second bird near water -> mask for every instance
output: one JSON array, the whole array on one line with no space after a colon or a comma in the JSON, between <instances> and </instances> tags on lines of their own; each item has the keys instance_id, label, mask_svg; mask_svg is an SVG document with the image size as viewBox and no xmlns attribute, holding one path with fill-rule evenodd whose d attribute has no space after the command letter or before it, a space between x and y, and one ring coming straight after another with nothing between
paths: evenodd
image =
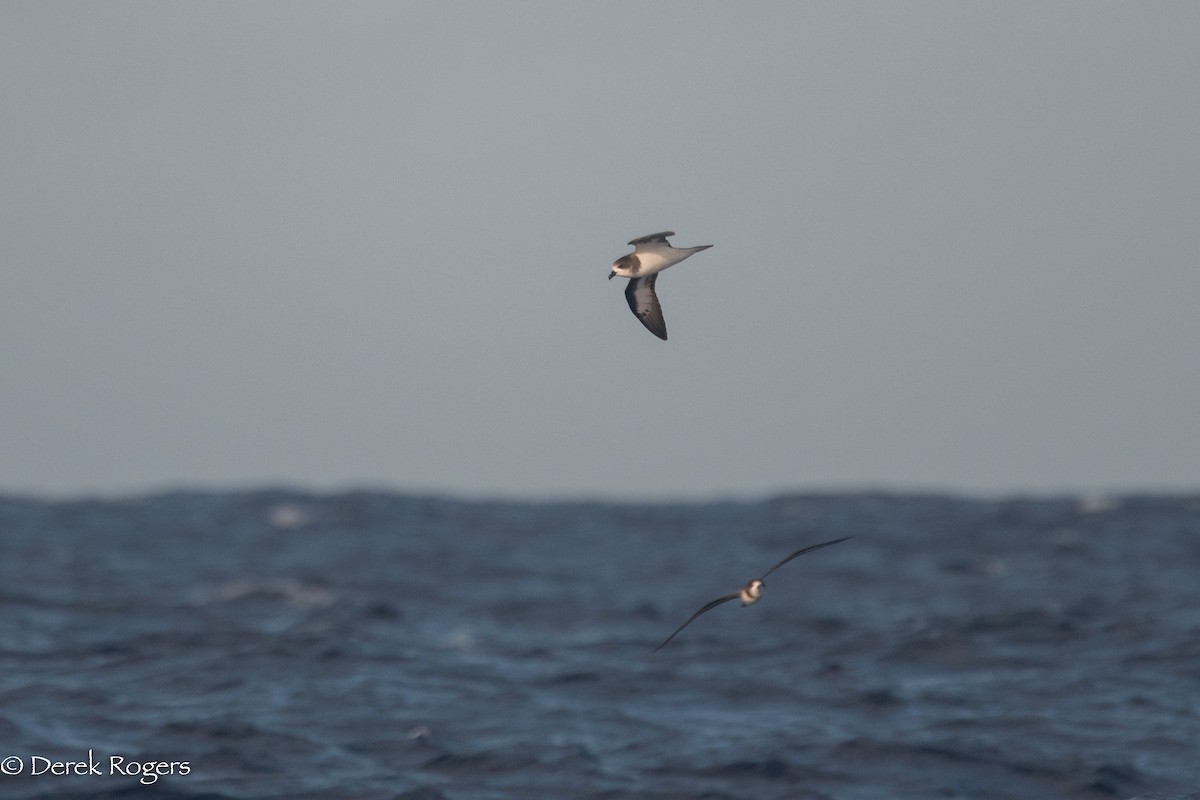
<instances>
[{"instance_id":1,"label":"second bird near water","mask_svg":"<svg viewBox=\"0 0 1200 800\"><path fill-rule=\"evenodd\" d=\"M698 610L682 624L656 648L654 652L660 650L685 628L701 615L721 604L739 598L743 607L758 602L765 587L764 579L782 566L801 555L844 541L853 537L843 537L838 539L806 547L792 553L780 561L764 573L761 577L752 580L739 590L719 597L707 603Z\"/></svg>"}]
</instances>

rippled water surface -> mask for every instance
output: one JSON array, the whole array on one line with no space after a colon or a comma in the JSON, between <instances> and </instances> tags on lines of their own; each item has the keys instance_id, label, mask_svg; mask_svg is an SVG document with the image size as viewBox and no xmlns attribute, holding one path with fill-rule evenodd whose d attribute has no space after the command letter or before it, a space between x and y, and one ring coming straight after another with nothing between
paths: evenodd
<instances>
[{"instance_id":1,"label":"rippled water surface","mask_svg":"<svg viewBox=\"0 0 1200 800\"><path fill-rule=\"evenodd\" d=\"M737 798L1200 798L1200 496L986 501L923 496L797 495L758 502L678 505L472 503L376 493L324 495L276 492L173 494L118 501L47 502L0 496L0 767L0 798ZM850 534L853 540L800 557L771 576L762 602L746 609L729 602L699 619L657 654L652 649L703 602L737 587L798 547Z\"/></svg>"}]
</instances>

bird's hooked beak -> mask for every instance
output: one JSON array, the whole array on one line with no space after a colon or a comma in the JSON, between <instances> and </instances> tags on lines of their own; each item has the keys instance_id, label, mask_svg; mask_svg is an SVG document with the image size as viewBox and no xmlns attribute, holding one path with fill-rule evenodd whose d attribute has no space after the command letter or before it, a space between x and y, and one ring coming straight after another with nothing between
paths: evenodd
<instances>
[{"instance_id":1,"label":"bird's hooked beak","mask_svg":"<svg viewBox=\"0 0 1200 800\"><path fill-rule=\"evenodd\" d=\"M610 280L618 274L614 271L611 271L608 277L609 281Z\"/></svg>"}]
</instances>

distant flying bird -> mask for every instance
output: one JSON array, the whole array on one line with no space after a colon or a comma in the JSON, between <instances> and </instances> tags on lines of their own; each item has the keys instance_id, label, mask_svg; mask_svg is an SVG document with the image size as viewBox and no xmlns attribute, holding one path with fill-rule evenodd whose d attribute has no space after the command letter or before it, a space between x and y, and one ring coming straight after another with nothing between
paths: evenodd
<instances>
[{"instance_id":1,"label":"distant flying bird","mask_svg":"<svg viewBox=\"0 0 1200 800\"><path fill-rule=\"evenodd\" d=\"M623 256L613 263L609 279L618 276L631 278L624 292L630 309L649 331L663 340L667 339L665 323L655 289L655 283L658 273L698 252L713 247L709 245L687 248L674 248L667 242L666 237L673 236L674 232L666 231L636 238L628 243L635 246L634 252Z\"/></svg>"},{"instance_id":2,"label":"distant flying bird","mask_svg":"<svg viewBox=\"0 0 1200 800\"><path fill-rule=\"evenodd\" d=\"M681 625L657 647L653 652L660 650L685 628L700 616L710 610L726 602L739 598L743 607L758 602L765 587L764 579L777 569L801 555L844 541L853 537L844 537L838 539L811 546L795 551L769 569L762 577L752 580L739 590L719 597L705 604Z\"/></svg>"}]
</instances>

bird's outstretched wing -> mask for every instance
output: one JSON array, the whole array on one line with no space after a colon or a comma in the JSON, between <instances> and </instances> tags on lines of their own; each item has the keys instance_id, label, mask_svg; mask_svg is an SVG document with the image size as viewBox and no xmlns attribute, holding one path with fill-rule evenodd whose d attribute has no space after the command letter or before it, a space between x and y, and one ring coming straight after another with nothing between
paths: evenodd
<instances>
[{"instance_id":1,"label":"bird's outstretched wing","mask_svg":"<svg viewBox=\"0 0 1200 800\"><path fill-rule=\"evenodd\" d=\"M740 592L735 592L723 596L713 600L704 605L682 624L652 652L656 652L664 647L668 643L680 632L700 616L715 607L719 605L739 597Z\"/></svg>"},{"instance_id":2,"label":"bird's outstretched wing","mask_svg":"<svg viewBox=\"0 0 1200 800\"><path fill-rule=\"evenodd\" d=\"M765 573L759 579L763 579L782 566L801 555L841 542L854 537L848 536L834 540L810 546L796 551L784 558Z\"/></svg>"},{"instance_id":3,"label":"bird's outstretched wing","mask_svg":"<svg viewBox=\"0 0 1200 800\"><path fill-rule=\"evenodd\" d=\"M629 245L638 245L656 242L670 245L666 241L666 237L676 235L671 231L664 231L643 236L634 239L628 242Z\"/></svg>"},{"instance_id":4,"label":"bird's outstretched wing","mask_svg":"<svg viewBox=\"0 0 1200 800\"><path fill-rule=\"evenodd\" d=\"M665 323L660 305L654 289L657 273L645 277L630 279L625 291L625 296L632 312L650 332L664 340L668 339Z\"/></svg>"}]
</instances>

